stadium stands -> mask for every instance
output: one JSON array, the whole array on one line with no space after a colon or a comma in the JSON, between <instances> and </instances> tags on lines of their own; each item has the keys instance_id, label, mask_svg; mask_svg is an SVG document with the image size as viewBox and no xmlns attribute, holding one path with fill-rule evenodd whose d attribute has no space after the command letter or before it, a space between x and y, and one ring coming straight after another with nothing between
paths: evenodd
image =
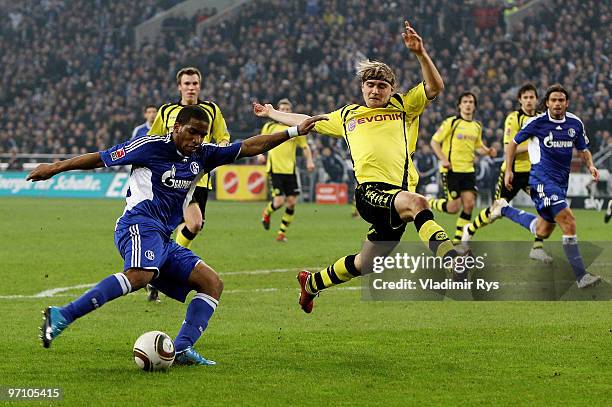
<instances>
[{"instance_id":1,"label":"stadium stands","mask_svg":"<svg viewBox=\"0 0 612 407\"><path fill-rule=\"evenodd\" d=\"M296 111L318 113L330 111L350 101L360 101L359 87L353 78L353 63L364 56L386 61L396 69L401 88L407 88L420 79L417 60L404 49L399 36L402 18L408 18L422 36L447 85L443 95L422 116L420 137L429 139L443 118L454 112L456 95L470 88L480 97L477 118L483 122L488 144L501 140L504 116L513 108L516 88L526 81L534 81L540 89L560 80L572 94L571 110L586 119L594 153L611 147L610 126L612 79L610 65L609 15L612 10L611 2L572 0L550 0L540 14L526 18L512 34L505 34L503 1L472 2L399 0L382 2L370 0L307 1L257 0L248 3L234 19L208 28L199 36L193 35L195 24L206 17L206 11L187 21L167 21L161 41L135 49L133 45L133 27L163 9L156 0L138 0L139 6L107 0L95 0L96 14L91 14L92 1L30 0L0 7L0 12L9 16L8 23L0 26L0 114L6 126L0 138L0 153L77 153L99 149L128 138L132 127L141 122L141 107L147 103L161 104L177 97L173 76L178 67L195 64L204 72L203 95L220 104L232 133L240 138L254 133L261 124L251 113L251 101L275 101L284 96L296 101ZM177 2L163 1L165 9ZM326 139L316 146L330 145Z\"/></svg>"}]
</instances>

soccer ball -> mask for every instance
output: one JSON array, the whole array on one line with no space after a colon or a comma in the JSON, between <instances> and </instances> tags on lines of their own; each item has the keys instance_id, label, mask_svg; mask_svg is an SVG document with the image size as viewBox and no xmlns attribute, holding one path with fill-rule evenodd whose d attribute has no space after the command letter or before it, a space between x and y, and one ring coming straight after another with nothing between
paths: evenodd
<instances>
[{"instance_id":1,"label":"soccer ball","mask_svg":"<svg viewBox=\"0 0 612 407\"><path fill-rule=\"evenodd\" d=\"M142 369L146 371L156 371L165 369L171 366L175 358L175 350L173 341L168 335L160 331L151 331L143 334L136 340L133 349L135 363Z\"/></svg>"}]
</instances>

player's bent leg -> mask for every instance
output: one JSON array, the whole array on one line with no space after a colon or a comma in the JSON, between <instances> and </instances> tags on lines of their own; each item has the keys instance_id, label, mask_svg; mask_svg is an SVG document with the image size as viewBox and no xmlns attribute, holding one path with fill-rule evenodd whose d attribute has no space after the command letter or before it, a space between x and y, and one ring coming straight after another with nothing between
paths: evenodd
<instances>
[{"instance_id":1,"label":"player's bent leg","mask_svg":"<svg viewBox=\"0 0 612 407\"><path fill-rule=\"evenodd\" d=\"M287 240L286 236L287 230L289 226L292 222L294 218L296 202L297 202L297 195L288 195L286 201L286 207L285 212L282 217L280 226L277 235L276 240L280 242L286 242Z\"/></svg>"},{"instance_id":2,"label":"player's bent leg","mask_svg":"<svg viewBox=\"0 0 612 407\"><path fill-rule=\"evenodd\" d=\"M435 222L433 213L429 208L427 200L422 195L410 192L403 191L396 196L394 202L395 208L402 220L406 222L413 220L417 232L423 243L437 256L445 257L448 256L455 257L457 253L443 228Z\"/></svg>"},{"instance_id":3,"label":"player's bent leg","mask_svg":"<svg viewBox=\"0 0 612 407\"><path fill-rule=\"evenodd\" d=\"M598 276L592 275L587 272L585 267L584 262L579 250L576 232L576 222L573 213L568 206L556 213L555 220L559 225L563 232L562 240L564 252L570 264L575 275L576 283L579 288L584 288L591 287L599 283L602 279Z\"/></svg>"},{"instance_id":4,"label":"player's bent leg","mask_svg":"<svg viewBox=\"0 0 612 407\"><path fill-rule=\"evenodd\" d=\"M464 228L467 228L471 221L471 215L473 208L475 204L475 193L472 191L462 191L460 198L462 210L457 219L455 233L454 237L452 241L455 245L460 243L462 239Z\"/></svg>"},{"instance_id":5,"label":"player's bent leg","mask_svg":"<svg viewBox=\"0 0 612 407\"><path fill-rule=\"evenodd\" d=\"M46 308L44 312L43 323L41 327L41 338L44 348L50 347L52 341L66 328L77 319L100 307L110 301L127 294L135 289L132 284L126 273L117 273L105 278L84 294L72 302L62 307L51 306ZM140 271L149 275L148 281L146 278L138 280L139 288L144 287L152 277L154 273L141 270Z\"/></svg>"},{"instance_id":6,"label":"player's bent leg","mask_svg":"<svg viewBox=\"0 0 612 407\"><path fill-rule=\"evenodd\" d=\"M194 364L203 365L214 365L216 362L206 359L193 349L193 346L207 328L209 321L217 307L223 288L223 282L215 271L203 262L199 261L190 274L188 280L189 287L198 291L187 308L185 319L175 340L176 358L174 363L190 365Z\"/></svg>"},{"instance_id":7,"label":"player's bent leg","mask_svg":"<svg viewBox=\"0 0 612 407\"><path fill-rule=\"evenodd\" d=\"M192 242L200 231L202 230L203 224L203 216L200 208L197 202L191 202L184 212L185 226L177 232L176 241L179 245L186 248L190 248Z\"/></svg>"},{"instance_id":8,"label":"player's bent leg","mask_svg":"<svg viewBox=\"0 0 612 407\"><path fill-rule=\"evenodd\" d=\"M263 226L265 230L269 230L270 226L270 222L272 213L282 207L284 203L284 197L278 195L273 197L273 198L266 206L263 210L261 220Z\"/></svg>"}]
</instances>

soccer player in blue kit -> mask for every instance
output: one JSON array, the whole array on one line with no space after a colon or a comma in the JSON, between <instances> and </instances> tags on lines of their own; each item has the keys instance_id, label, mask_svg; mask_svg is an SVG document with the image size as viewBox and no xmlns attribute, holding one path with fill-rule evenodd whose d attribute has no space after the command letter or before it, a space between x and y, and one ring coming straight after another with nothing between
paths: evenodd
<instances>
[{"instance_id":1,"label":"soccer player in blue kit","mask_svg":"<svg viewBox=\"0 0 612 407\"><path fill-rule=\"evenodd\" d=\"M506 165L505 184L508 189L512 189L513 174L512 165L518 144L529 139L528 151L532 165L529 180L531 197L536 207L539 216L511 207L505 199L498 199L493 205L491 212L492 219L504 216L519 224L538 237L548 238L558 223L563 232L563 246L565 254L573 270L578 288L591 287L600 282L601 278L587 272L578 247L576 231L576 220L566 200L571 161L574 147L590 172L594 181L599 182L599 172L593 163L592 156L588 148L589 141L586 135L583 122L575 115L567 111L569 104L569 93L560 85L553 85L547 90L544 100L548 110L528 121L515 137L506 145Z\"/></svg>"},{"instance_id":2,"label":"soccer player in blue kit","mask_svg":"<svg viewBox=\"0 0 612 407\"><path fill-rule=\"evenodd\" d=\"M169 237L181 221L184 209L189 203L198 180L215 167L233 162L238 158L254 156L265 152L295 136L307 134L321 117L314 117L284 131L268 135L260 135L222 147L212 144L201 144L208 131L209 119L205 112L197 106L187 106L180 111L171 132L164 137L154 136L142 136L100 152L86 154L56 163L38 165L26 178L33 181L46 180L59 173L71 170L83 170L120 165L132 165L124 214L118 219L115 230L115 244L124 260L124 271L109 276L74 301L62 307L51 306L45 309L41 335L43 346L48 348L56 337L75 320L100 307L105 303L151 284L170 297L184 303L190 290L198 291L187 308L185 319L175 340L176 358L174 363L211 365L216 363L203 357L192 347L206 328L218 304L223 288L222 281L214 270L188 249L180 246Z\"/></svg>"}]
</instances>

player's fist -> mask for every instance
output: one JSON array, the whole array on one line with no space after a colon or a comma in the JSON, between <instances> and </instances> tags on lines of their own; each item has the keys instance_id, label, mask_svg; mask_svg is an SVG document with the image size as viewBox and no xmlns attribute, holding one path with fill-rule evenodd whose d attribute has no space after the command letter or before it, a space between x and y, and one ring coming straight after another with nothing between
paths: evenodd
<instances>
[{"instance_id":1,"label":"player's fist","mask_svg":"<svg viewBox=\"0 0 612 407\"><path fill-rule=\"evenodd\" d=\"M33 170L27 176L26 180L37 181L47 180L48 179L55 175L55 171L53 170L53 166L49 164L40 164Z\"/></svg>"},{"instance_id":2,"label":"player's fist","mask_svg":"<svg viewBox=\"0 0 612 407\"><path fill-rule=\"evenodd\" d=\"M451 165L449 160L445 158L441 160L441 165L443 168L450 169Z\"/></svg>"},{"instance_id":3,"label":"player's fist","mask_svg":"<svg viewBox=\"0 0 612 407\"><path fill-rule=\"evenodd\" d=\"M258 154L260 155L257 155L257 163L261 165L266 164L266 156L262 154Z\"/></svg>"},{"instance_id":4,"label":"player's fist","mask_svg":"<svg viewBox=\"0 0 612 407\"><path fill-rule=\"evenodd\" d=\"M298 132L300 135L304 135L308 134L308 132L314 128L316 122L323 120L329 120L328 117L321 115L317 115L319 116L314 116L307 119L306 119L297 126L298 128Z\"/></svg>"},{"instance_id":5,"label":"player's fist","mask_svg":"<svg viewBox=\"0 0 612 407\"><path fill-rule=\"evenodd\" d=\"M513 174L513 172L512 171L507 169L505 173L504 179L504 183L506 187L508 190L512 190Z\"/></svg>"},{"instance_id":6,"label":"player's fist","mask_svg":"<svg viewBox=\"0 0 612 407\"><path fill-rule=\"evenodd\" d=\"M306 167L309 172L310 172L314 171L315 167L314 162L310 160L310 161L307 162Z\"/></svg>"},{"instance_id":7,"label":"player's fist","mask_svg":"<svg viewBox=\"0 0 612 407\"><path fill-rule=\"evenodd\" d=\"M253 104L253 111L256 116L261 117L269 117L270 113L273 109L273 106L270 104L265 104L263 105L259 103L255 102Z\"/></svg>"}]
</instances>

